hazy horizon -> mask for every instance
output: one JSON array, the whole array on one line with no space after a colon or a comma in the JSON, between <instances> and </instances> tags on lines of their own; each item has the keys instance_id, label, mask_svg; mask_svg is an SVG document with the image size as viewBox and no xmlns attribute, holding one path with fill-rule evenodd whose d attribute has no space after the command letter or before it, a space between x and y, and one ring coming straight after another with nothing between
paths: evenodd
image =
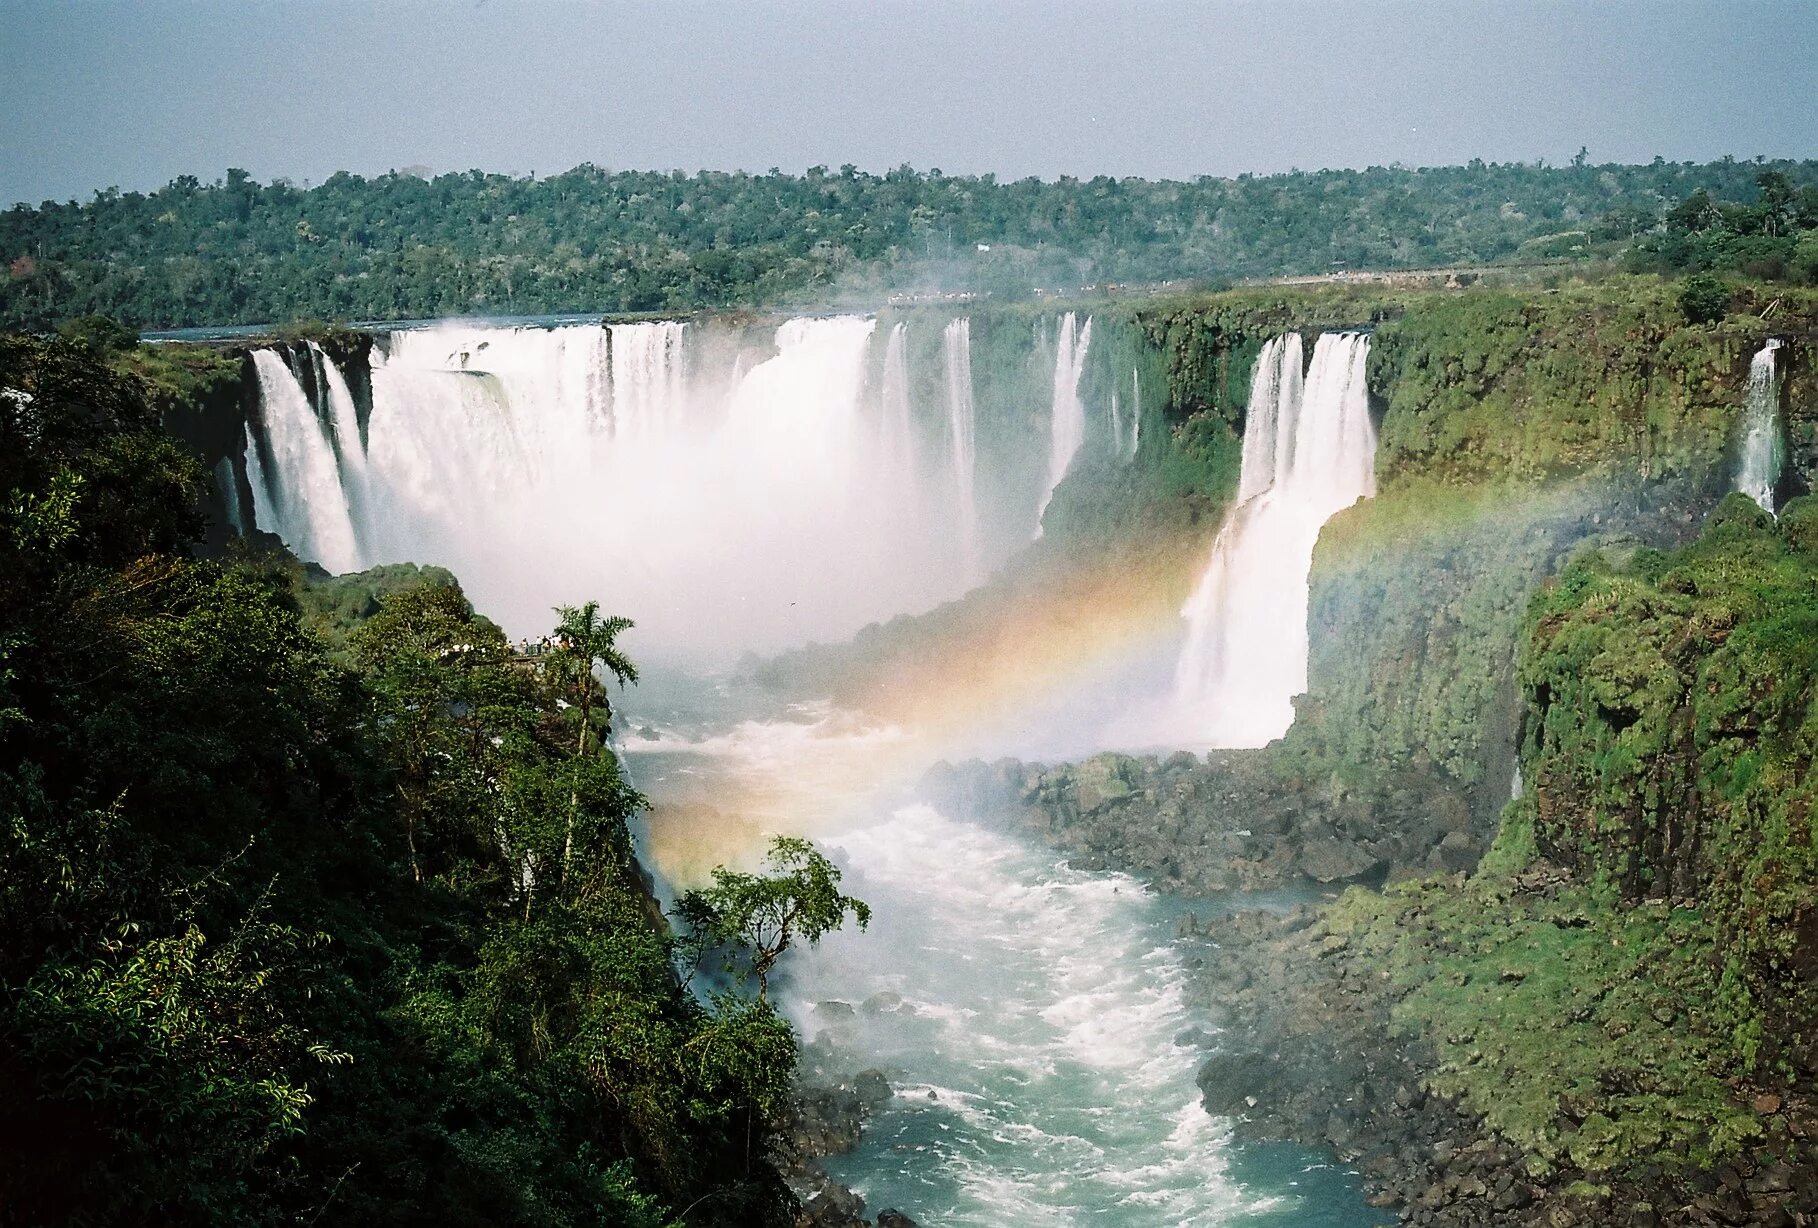
<instances>
[{"instance_id":1,"label":"hazy horizon","mask_svg":"<svg viewBox=\"0 0 1818 1228\"><path fill-rule=\"evenodd\" d=\"M0 204L86 198L99 189L152 190L185 173L209 182L238 166L260 179L317 184L339 169L366 176L408 168L547 176L586 162L613 169L792 171L853 163L876 173L901 164L1007 178L1110 175L1159 179L1391 165L1566 161L1583 145L1598 164L1818 156L1818 27L1810 0L1768 0L1744 6L1703 3L1368 3L1343 7L1305 3L979 4L945 0L854 7L804 0L723 7L703 3L479 4L193 4L147 9L113 0L56 7L0 0L12 73L0 83L0 104L14 121L0 136Z\"/></svg>"}]
</instances>

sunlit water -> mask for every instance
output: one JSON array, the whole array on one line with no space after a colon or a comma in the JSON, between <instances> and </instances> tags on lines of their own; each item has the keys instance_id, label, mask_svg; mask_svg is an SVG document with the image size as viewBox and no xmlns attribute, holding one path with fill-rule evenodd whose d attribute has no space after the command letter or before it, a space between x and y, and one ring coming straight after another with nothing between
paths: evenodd
<instances>
[{"instance_id":1,"label":"sunlit water","mask_svg":"<svg viewBox=\"0 0 1818 1228\"><path fill-rule=\"evenodd\" d=\"M626 740L641 788L688 804L654 823L685 822L704 799L757 796L773 816L788 811L781 775L793 759L824 793L843 799L844 816L823 809L816 838L845 870L845 886L872 905L875 919L867 932L844 932L793 958L778 994L806 1040L826 1032L856 1068L883 1069L896 1093L871 1121L858 1151L827 1161L832 1174L861 1192L872 1212L894 1206L925 1225L1252 1225L1343 1228L1392 1222L1363 1206L1354 1176L1296 1148L1238 1149L1227 1123L1200 1106L1194 1075L1207 1052L1190 995L1188 959L1217 952L1177 946L1172 929L1182 904L1150 895L1132 877L1072 870L1050 850L901 798L899 786L869 792L856 786L864 771L831 764L894 760L902 736L821 707L799 708L777 722L749 719L717 729L686 722L684 706L653 704L667 719ZM750 698L721 691L717 700L735 709Z\"/></svg>"}]
</instances>

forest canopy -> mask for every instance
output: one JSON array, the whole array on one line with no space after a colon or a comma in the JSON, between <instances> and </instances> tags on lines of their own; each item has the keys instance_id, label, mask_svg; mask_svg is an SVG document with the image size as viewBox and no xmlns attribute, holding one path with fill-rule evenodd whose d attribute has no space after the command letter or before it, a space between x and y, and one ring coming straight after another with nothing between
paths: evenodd
<instances>
[{"instance_id":1,"label":"forest canopy","mask_svg":"<svg viewBox=\"0 0 1818 1228\"><path fill-rule=\"evenodd\" d=\"M238 168L211 184L186 175L151 193L98 190L91 200L18 205L0 214L0 327L46 329L63 320L101 312L142 328L282 322L299 319L379 320L493 313L631 312L770 305L846 296L873 302L889 290L931 288L1013 295L1091 285L1327 273L1335 270L1614 257L1656 238L1648 259L1678 268L1683 248L1667 243L1683 203L1699 194L1746 211L1762 204L1764 171L1786 190L1793 215L1818 183L1818 161L1592 164L1581 155L1569 165L1489 164L1417 169L1394 167L1171 181L1108 178L1008 181L899 167L879 176L849 166L786 173L609 171L590 165L538 180L471 171L425 178L393 173L369 179L341 172L315 187L259 182ZM1793 268L1795 246L1772 234L1779 269ZM1714 210L1727 226L1755 216Z\"/></svg>"}]
</instances>

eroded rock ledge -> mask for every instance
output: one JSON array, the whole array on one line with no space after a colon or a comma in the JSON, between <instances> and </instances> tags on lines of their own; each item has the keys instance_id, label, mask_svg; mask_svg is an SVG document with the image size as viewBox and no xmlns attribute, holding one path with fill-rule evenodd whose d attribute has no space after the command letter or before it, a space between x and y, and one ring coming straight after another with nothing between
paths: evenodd
<instances>
[{"instance_id":1,"label":"eroded rock ledge","mask_svg":"<svg viewBox=\"0 0 1818 1228\"><path fill-rule=\"evenodd\" d=\"M1475 864L1491 834L1474 821L1468 793L1429 774L1412 774L1370 793L1348 792L1329 778L1301 772L1296 761L1268 752L1212 752L1203 759L1183 751L1166 758L1105 753L1076 764L1049 766L1012 760L937 765L922 781L922 794L957 815L1011 825L1062 851L1080 868L1121 870L1143 877L1163 891L1196 895L1457 872Z\"/></svg>"}]
</instances>

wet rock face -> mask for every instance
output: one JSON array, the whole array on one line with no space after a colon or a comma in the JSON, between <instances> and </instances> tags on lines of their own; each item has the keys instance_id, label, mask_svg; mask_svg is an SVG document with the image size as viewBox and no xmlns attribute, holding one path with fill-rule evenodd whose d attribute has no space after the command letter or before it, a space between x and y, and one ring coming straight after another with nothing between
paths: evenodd
<instances>
[{"instance_id":1,"label":"wet rock face","mask_svg":"<svg viewBox=\"0 0 1818 1228\"><path fill-rule=\"evenodd\" d=\"M869 1228L869 1221L863 1218L864 1202L862 1198L845 1186L822 1175L816 1188L802 1200L802 1209L796 1220L797 1228Z\"/></svg>"},{"instance_id":2,"label":"wet rock face","mask_svg":"<svg viewBox=\"0 0 1818 1228\"><path fill-rule=\"evenodd\" d=\"M1259 751L1214 752L1202 759L1182 751L1166 758L1102 754L1077 764L1050 767L1011 760L939 765L924 778L921 791L934 803L961 815L1012 826L1066 852L1080 868L1122 870L1151 880L1159 889L1192 894L1374 880L1469 868L1487 845L1488 833L1474 823L1467 793L1434 775L1409 775L1369 794L1348 793L1328 779L1309 779L1275 747Z\"/></svg>"},{"instance_id":3,"label":"wet rock face","mask_svg":"<svg viewBox=\"0 0 1818 1228\"><path fill-rule=\"evenodd\" d=\"M824 1034L801 1050L794 1107L779 1140L777 1164L803 1204L796 1228L869 1228L863 1197L829 1177L819 1161L822 1157L849 1152L858 1145L866 1120L895 1094L883 1072L872 1068L851 1072L852 1060ZM871 999L858 1008L840 1000L815 1004L816 1017L835 1021L851 1019L858 1010L892 1009L898 1003ZM899 1212L886 1210L875 1220L879 1228L913 1226L913 1221Z\"/></svg>"}]
</instances>

